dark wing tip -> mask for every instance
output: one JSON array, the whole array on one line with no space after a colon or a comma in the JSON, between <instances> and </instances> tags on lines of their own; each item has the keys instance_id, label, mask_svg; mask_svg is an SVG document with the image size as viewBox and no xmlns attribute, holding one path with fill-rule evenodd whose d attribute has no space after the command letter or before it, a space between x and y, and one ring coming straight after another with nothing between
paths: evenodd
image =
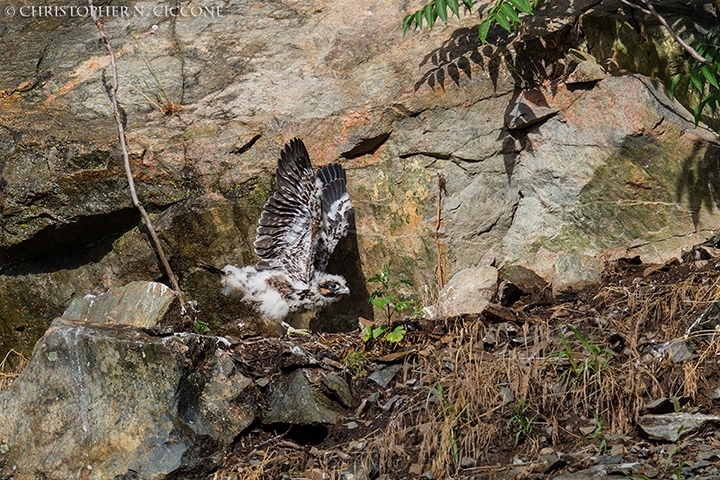
<instances>
[{"instance_id":1,"label":"dark wing tip","mask_svg":"<svg viewBox=\"0 0 720 480\"><path fill-rule=\"evenodd\" d=\"M340 164L336 163L332 163L321 167L317 170L316 176L321 179L324 186L336 180L340 180L345 185L347 181L345 169Z\"/></svg>"},{"instance_id":2,"label":"dark wing tip","mask_svg":"<svg viewBox=\"0 0 720 480\"><path fill-rule=\"evenodd\" d=\"M203 269L213 274L221 276L225 275L225 272L221 269L214 266L210 264L202 262L201 262L197 264L198 267Z\"/></svg>"}]
</instances>

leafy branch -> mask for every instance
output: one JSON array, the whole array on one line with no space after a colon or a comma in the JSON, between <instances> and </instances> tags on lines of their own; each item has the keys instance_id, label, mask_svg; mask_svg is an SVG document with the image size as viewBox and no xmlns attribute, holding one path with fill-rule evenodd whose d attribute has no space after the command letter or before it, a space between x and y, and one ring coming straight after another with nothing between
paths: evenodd
<instances>
[{"instance_id":1,"label":"leafy branch","mask_svg":"<svg viewBox=\"0 0 720 480\"><path fill-rule=\"evenodd\" d=\"M696 127L704 108L708 106L716 113L720 97L720 33L706 35L703 39L692 43L693 50L705 61L701 62L696 60L695 55L691 55L689 71L676 74L671 81L667 91L672 99L678 89L685 90L689 94L694 91L699 98L697 105L692 109Z\"/></svg>"},{"instance_id":2,"label":"leafy branch","mask_svg":"<svg viewBox=\"0 0 720 480\"><path fill-rule=\"evenodd\" d=\"M532 15L538 0L497 0L478 27L478 37L482 44L486 43L487 36L491 27L497 24L510 33L521 22L520 14ZM414 24L416 29L422 29L424 22L432 30L438 18L447 26L448 18L448 10L459 19L459 0L433 0L422 8L413 13L406 16L403 21L403 34ZM469 12L472 10L473 0L461 0Z\"/></svg>"}]
</instances>

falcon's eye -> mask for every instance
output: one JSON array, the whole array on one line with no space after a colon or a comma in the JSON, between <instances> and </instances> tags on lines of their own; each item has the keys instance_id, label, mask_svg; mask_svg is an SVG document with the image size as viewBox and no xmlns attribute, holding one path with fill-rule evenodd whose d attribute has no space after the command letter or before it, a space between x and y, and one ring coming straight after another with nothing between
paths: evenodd
<instances>
[{"instance_id":1,"label":"falcon's eye","mask_svg":"<svg viewBox=\"0 0 720 480\"><path fill-rule=\"evenodd\" d=\"M339 289L339 284L335 282L331 282L329 285L329 288L334 291Z\"/></svg>"}]
</instances>

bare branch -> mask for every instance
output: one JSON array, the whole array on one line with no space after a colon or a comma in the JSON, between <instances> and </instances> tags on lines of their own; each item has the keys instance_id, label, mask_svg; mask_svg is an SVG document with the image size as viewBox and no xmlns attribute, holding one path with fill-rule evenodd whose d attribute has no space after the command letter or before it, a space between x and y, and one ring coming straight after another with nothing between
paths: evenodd
<instances>
[{"instance_id":1,"label":"bare branch","mask_svg":"<svg viewBox=\"0 0 720 480\"><path fill-rule=\"evenodd\" d=\"M153 246L167 275L171 286L177 295L184 313L188 312L184 299L176 278L170 266L158 237L152 225L150 217L138 199L131 168L122 118L116 94L118 89L118 76L114 52L109 39L105 32L103 24L93 4L93 0L88 0L91 16L98 30L101 39L109 53L112 76L112 86L109 93L111 100L123 157L124 165L133 205L139 210L152 241Z\"/></svg>"},{"instance_id":2,"label":"bare branch","mask_svg":"<svg viewBox=\"0 0 720 480\"><path fill-rule=\"evenodd\" d=\"M669 24L655 9L652 5L649 0L640 0L647 9L640 6L627 0L619 0L624 4L640 11L647 15L654 16L667 30L674 40L684 48L696 61L702 65L709 64L708 60L699 54L695 49L685 42Z\"/></svg>"}]
</instances>

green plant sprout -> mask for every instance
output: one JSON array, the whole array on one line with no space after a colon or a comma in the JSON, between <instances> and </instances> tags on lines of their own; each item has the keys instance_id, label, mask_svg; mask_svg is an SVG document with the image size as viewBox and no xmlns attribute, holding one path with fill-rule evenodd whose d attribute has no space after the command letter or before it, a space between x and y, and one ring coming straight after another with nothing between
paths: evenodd
<instances>
[{"instance_id":1,"label":"green plant sprout","mask_svg":"<svg viewBox=\"0 0 720 480\"><path fill-rule=\"evenodd\" d=\"M367 358L365 353L357 350L354 350L346 355L345 362L347 367L354 377L364 377L367 373L365 369Z\"/></svg>"},{"instance_id":2,"label":"green plant sprout","mask_svg":"<svg viewBox=\"0 0 720 480\"><path fill-rule=\"evenodd\" d=\"M196 320L194 323L194 329L196 333L200 334L204 334L209 333L211 329L210 328L208 324L204 321L200 320Z\"/></svg>"},{"instance_id":3,"label":"green plant sprout","mask_svg":"<svg viewBox=\"0 0 720 480\"><path fill-rule=\"evenodd\" d=\"M405 279L395 280L390 280L390 263L387 263L379 274L374 275L367 280L368 283L378 283L381 285L373 291L370 296L370 303L376 308L384 312L388 323L390 323L392 317L395 313L414 312L418 310L416 303L412 300L405 297L397 292L397 287L401 285L413 286L411 282Z\"/></svg>"},{"instance_id":4,"label":"green plant sprout","mask_svg":"<svg viewBox=\"0 0 720 480\"><path fill-rule=\"evenodd\" d=\"M602 348L585 338L576 327L568 324L566 328L572 332L584 348L586 352L583 358L578 358L573 351L569 341L562 329L559 329L559 336L564 349L551 352L547 357L554 357L560 360L567 360L569 364L569 369L562 374L563 377L570 377L575 383L579 383L584 379L591 379L599 383L601 379L603 371L608 368L612 357L616 355L610 348Z\"/></svg>"},{"instance_id":5,"label":"green plant sprout","mask_svg":"<svg viewBox=\"0 0 720 480\"><path fill-rule=\"evenodd\" d=\"M591 439L600 439L600 443L597 448L597 454L601 454L605 453L608 449L606 440L603 433L604 423L595 413L594 417L595 429L591 433L586 436L586 438Z\"/></svg>"},{"instance_id":6,"label":"green plant sprout","mask_svg":"<svg viewBox=\"0 0 720 480\"><path fill-rule=\"evenodd\" d=\"M529 438L534 422L538 415L529 416L528 411L531 406L531 402L527 399L522 398L513 406L513 415L507 422L508 427L515 430L515 446L518 446L522 439Z\"/></svg>"}]
</instances>

